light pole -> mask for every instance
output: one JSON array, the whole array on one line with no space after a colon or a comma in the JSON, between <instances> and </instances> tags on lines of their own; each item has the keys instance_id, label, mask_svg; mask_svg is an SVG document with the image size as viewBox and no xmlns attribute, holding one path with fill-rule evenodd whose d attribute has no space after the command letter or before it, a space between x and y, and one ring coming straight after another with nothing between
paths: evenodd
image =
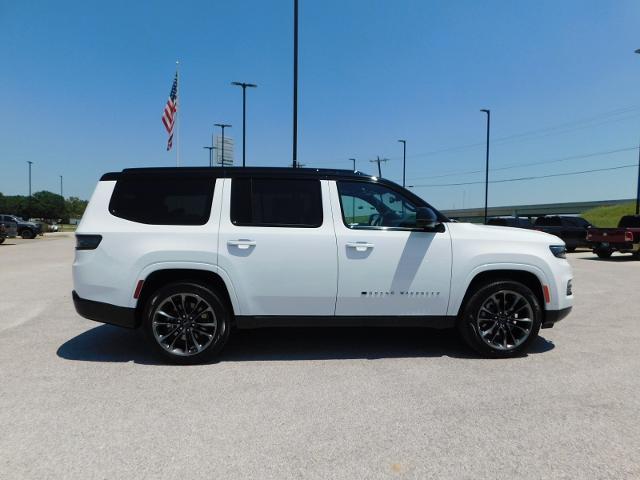
<instances>
[{"instance_id":1,"label":"light pole","mask_svg":"<svg viewBox=\"0 0 640 480\"><path fill-rule=\"evenodd\" d=\"M349 161L351 161L353 164L353 170L355 173L356 169L356 159L354 158L350 158Z\"/></svg>"},{"instance_id":2,"label":"light pole","mask_svg":"<svg viewBox=\"0 0 640 480\"><path fill-rule=\"evenodd\" d=\"M298 87L298 0L294 0L294 42L293 75L293 130L292 163L293 168L298 168L297 155L297 103L298 97L297 93Z\"/></svg>"},{"instance_id":3,"label":"light pole","mask_svg":"<svg viewBox=\"0 0 640 480\"><path fill-rule=\"evenodd\" d=\"M212 167L213 165L213 150L216 148L213 146L204 146L203 149L208 149L209 151L209 167Z\"/></svg>"},{"instance_id":4,"label":"light pole","mask_svg":"<svg viewBox=\"0 0 640 480\"><path fill-rule=\"evenodd\" d=\"M490 134L490 109L482 109L479 111L487 113L486 145L486 160L485 183L485 195L484 218L484 223L487 224L488 200L488 189L489 167L489 156Z\"/></svg>"},{"instance_id":5,"label":"light pole","mask_svg":"<svg viewBox=\"0 0 640 480\"><path fill-rule=\"evenodd\" d=\"M636 206L635 213L637 216L640 212L640 148L639 146L638 165L638 178L637 187L636 202ZM636 49L635 52L636 54L640 54L640 49Z\"/></svg>"},{"instance_id":6,"label":"light pole","mask_svg":"<svg viewBox=\"0 0 640 480\"><path fill-rule=\"evenodd\" d=\"M247 87L252 88L257 88L257 85L255 84L240 82L232 82L232 85L238 86L242 87L243 97L243 114L242 137L242 166L245 167L246 156L245 154L246 150L246 89Z\"/></svg>"},{"instance_id":7,"label":"light pole","mask_svg":"<svg viewBox=\"0 0 640 480\"><path fill-rule=\"evenodd\" d=\"M223 168L225 166L224 159L224 143L225 138L224 133L225 128L230 128L233 126L229 124L217 124L217 123L213 125L216 126L221 127L222 134L221 135L221 147L220 145L221 153L221 164Z\"/></svg>"},{"instance_id":8,"label":"light pole","mask_svg":"<svg viewBox=\"0 0 640 480\"><path fill-rule=\"evenodd\" d=\"M31 171L33 162L31 161L27 161L28 165L28 173L29 191L29 197L31 197L32 193L32 192Z\"/></svg>"},{"instance_id":9,"label":"light pole","mask_svg":"<svg viewBox=\"0 0 640 480\"><path fill-rule=\"evenodd\" d=\"M407 140L401 139L397 141L403 144L403 179L402 186L405 187L406 181L406 141Z\"/></svg>"},{"instance_id":10,"label":"light pole","mask_svg":"<svg viewBox=\"0 0 640 480\"><path fill-rule=\"evenodd\" d=\"M59 175L60 181L60 194L64 201L63 188L63 176L61 175Z\"/></svg>"}]
</instances>

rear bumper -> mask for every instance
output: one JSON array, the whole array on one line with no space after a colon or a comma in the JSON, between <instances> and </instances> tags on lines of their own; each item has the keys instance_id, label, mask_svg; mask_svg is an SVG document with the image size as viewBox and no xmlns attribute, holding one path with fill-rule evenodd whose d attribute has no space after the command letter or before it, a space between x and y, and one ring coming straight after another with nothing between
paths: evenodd
<instances>
[{"instance_id":1,"label":"rear bumper","mask_svg":"<svg viewBox=\"0 0 640 480\"><path fill-rule=\"evenodd\" d=\"M556 323L568 316L572 309L572 307L568 307L563 309L557 310L549 310L545 311L545 318L540 328L552 328L554 325Z\"/></svg>"},{"instance_id":2,"label":"rear bumper","mask_svg":"<svg viewBox=\"0 0 640 480\"><path fill-rule=\"evenodd\" d=\"M131 308L123 307L101 302L94 301L81 298L74 290L72 293L74 305L77 313L83 317L97 322L106 323L127 328L135 328L138 326L135 314L135 309Z\"/></svg>"}]
</instances>

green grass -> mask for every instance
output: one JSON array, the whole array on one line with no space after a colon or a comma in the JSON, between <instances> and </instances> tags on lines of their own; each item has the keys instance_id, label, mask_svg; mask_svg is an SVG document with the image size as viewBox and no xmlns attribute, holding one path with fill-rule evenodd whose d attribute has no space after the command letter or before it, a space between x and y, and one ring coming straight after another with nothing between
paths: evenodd
<instances>
[{"instance_id":1,"label":"green grass","mask_svg":"<svg viewBox=\"0 0 640 480\"><path fill-rule=\"evenodd\" d=\"M633 215L635 212L635 205L632 201L631 203L598 207L586 211L581 215L584 218L595 226L604 228L611 227L616 227L620 218L625 215Z\"/></svg>"}]
</instances>

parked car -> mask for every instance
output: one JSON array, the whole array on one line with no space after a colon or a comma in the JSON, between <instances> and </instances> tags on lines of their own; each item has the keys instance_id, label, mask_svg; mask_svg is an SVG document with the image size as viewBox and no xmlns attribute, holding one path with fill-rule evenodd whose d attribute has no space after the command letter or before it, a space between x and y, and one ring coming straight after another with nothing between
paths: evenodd
<instances>
[{"instance_id":1,"label":"parked car","mask_svg":"<svg viewBox=\"0 0 640 480\"><path fill-rule=\"evenodd\" d=\"M517 217L509 216L507 217L494 217L487 220L487 225L499 226L503 226L521 228L529 229L534 228L529 218L523 217Z\"/></svg>"},{"instance_id":2,"label":"parked car","mask_svg":"<svg viewBox=\"0 0 640 480\"><path fill-rule=\"evenodd\" d=\"M565 257L565 244L556 237L538 231L452 222L415 194L389 181L351 171L279 168L153 168L128 170L102 175L76 233L73 300L78 313L88 319L143 330L152 348L170 362L195 363L211 359L222 349L233 328L288 326L422 326L438 328L456 327L467 344L486 357L507 357L523 354L542 328L550 327L569 313L573 305L572 270Z\"/></svg>"},{"instance_id":3,"label":"parked car","mask_svg":"<svg viewBox=\"0 0 640 480\"><path fill-rule=\"evenodd\" d=\"M591 242L587 238L587 229L593 226L586 220L580 217L562 216L543 216L537 218L533 225L535 229L554 235L562 239L566 243L567 251L572 252L581 247L592 247Z\"/></svg>"},{"instance_id":4,"label":"parked car","mask_svg":"<svg viewBox=\"0 0 640 480\"><path fill-rule=\"evenodd\" d=\"M17 225L17 234L26 239L32 239L39 235L42 231L40 226L34 222L26 221L14 215L0 214L4 222L5 221L15 222Z\"/></svg>"},{"instance_id":5,"label":"parked car","mask_svg":"<svg viewBox=\"0 0 640 480\"><path fill-rule=\"evenodd\" d=\"M631 253L638 258L640 258L640 215L628 215L622 217L619 221L617 228L589 228L587 238L594 244L593 249L594 253L600 258L609 258L614 251L625 253Z\"/></svg>"},{"instance_id":6,"label":"parked car","mask_svg":"<svg viewBox=\"0 0 640 480\"><path fill-rule=\"evenodd\" d=\"M13 220L11 216L0 215L0 222L5 228L5 232L6 238L15 238L18 234L18 229L17 222Z\"/></svg>"}]
</instances>

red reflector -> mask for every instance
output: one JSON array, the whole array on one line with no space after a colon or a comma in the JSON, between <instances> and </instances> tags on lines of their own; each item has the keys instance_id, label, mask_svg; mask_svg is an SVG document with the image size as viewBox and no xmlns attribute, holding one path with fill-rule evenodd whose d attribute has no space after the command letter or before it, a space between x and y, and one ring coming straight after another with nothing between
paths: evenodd
<instances>
[{"instance_id":1,"label":"red reflector","mask_svg":"<svg viewBox=\"0 0 640 480\"><path fill-rule=\"evenodd\" d=\"M633 242L633 232L628 231L626 232L625 233L625 242Z\"/></svg>"},{"instance_id":2,"label":"red reflector","mask_svg":"<svg viewBox=\"0 0 640 480\"><path fill-rule=\"evenodd\" d=\"M139 280L136 286L133 296L134 299L138 299L142 289L144 281L143 280Z\"/></svg>"},{"instance_id":3,"label":"red reflector","mask_svg":"<svg viewBox=\"0 0 640 480\"><path fill-rule=\"evenodd\" d=\"M544 285L543 288L544 298L546 303L550 303L550 293L549 289L547 285Z\"/></svg>"}]
</instances>

